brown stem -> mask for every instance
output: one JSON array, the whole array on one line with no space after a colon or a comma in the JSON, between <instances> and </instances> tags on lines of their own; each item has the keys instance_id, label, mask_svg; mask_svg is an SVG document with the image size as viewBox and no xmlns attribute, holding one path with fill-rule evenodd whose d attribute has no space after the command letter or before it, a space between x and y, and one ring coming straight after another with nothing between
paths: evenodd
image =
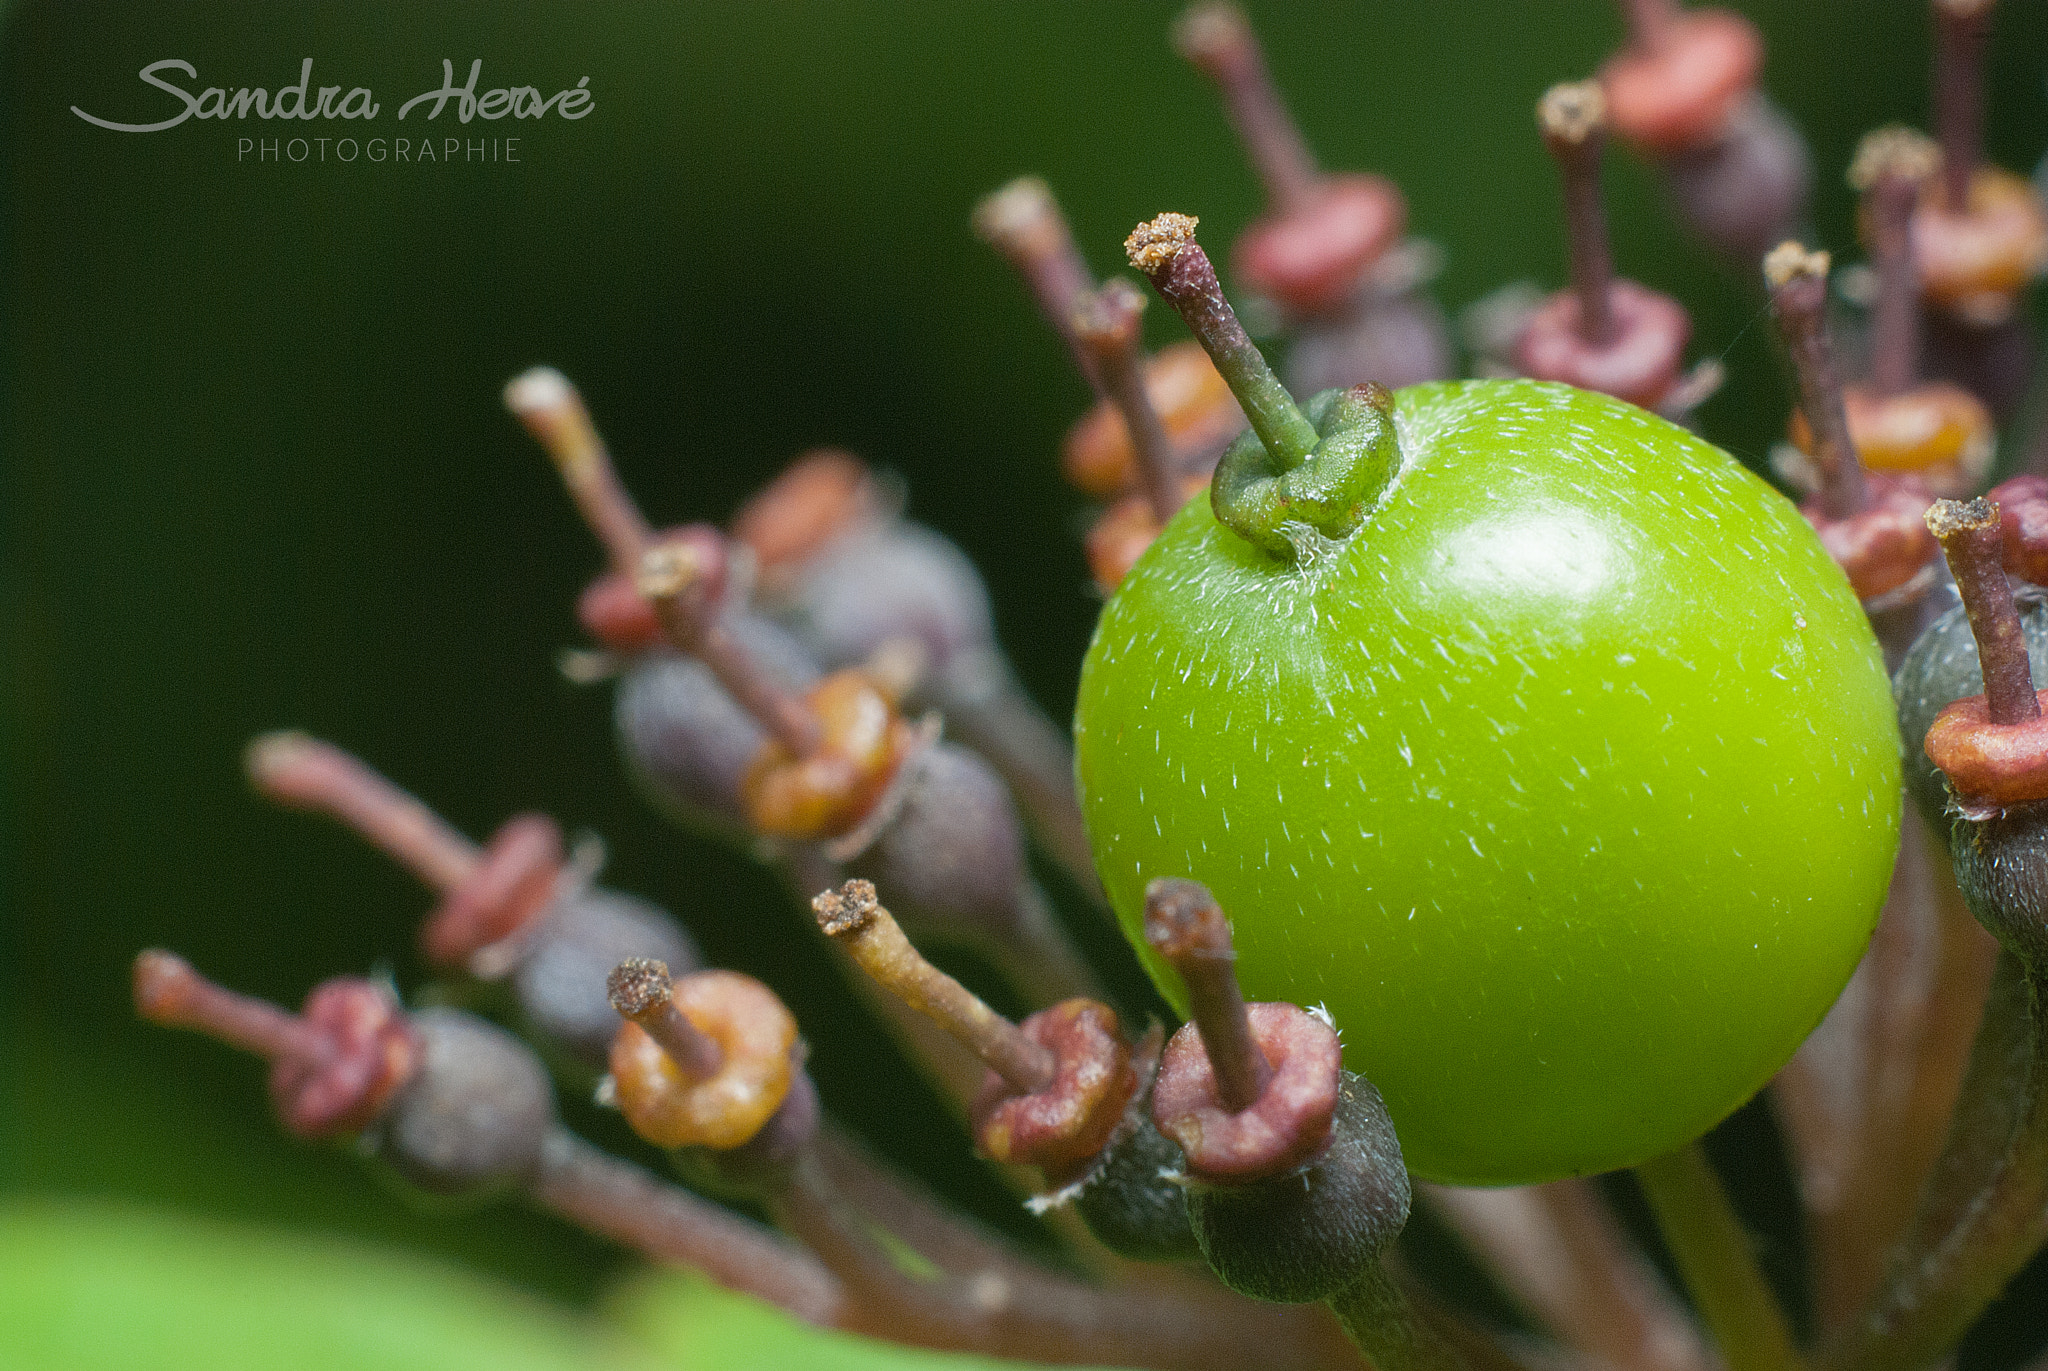
<instances>
[{"instance_id":1,"label":"brown stem","mask_svg":"<svg viewBox=\"0 0 2048 1371\"><path fill-rule=\"evenodd\" d=\"M822 730L814 711L770 676L729 630L706 583L713 578L705 553L712 531L699 529L689 542L656 544L646 547L634 566L637 588L650 601L667 635L678 648L699 659L731 697L772 736L798 757L809 755L821 742ZM714 555L722 558L726 553L721 539Z\"/></svg>"},{"instance_id":2,"label":"brown stem","mask_svg":"<svg viewBox=\"0 0 2048 1371\"><path fill-rule=\"evenodd\" d=\"M1936 131L1942 150L1942 186L1948 206L1959 213L1968 207L1971 181L1981 160L1985 102L1984 59L1994 0L1933 0L1932 7L1936 32L1933 75Z\"/></svg>"},{"instance_id":3,"label":"brown stem","mask_svg":"<svg viewBox=\"0 0 2048 1371\"><path fill-rule=\"evenodd\" d=\"M156 1025L200 1031L232 1047L271 1061L290 1059L319 1063L331 1058L334 1044L329 1036L311 1027L299 1016L266 1001L231 991L203 977L185 960L160 948L140 952L133 966L133 996L139 1014Z\"/></svg>"},{"instance_id":4,"label":"brown stem","mask_svg":"<svg viewBox=\"0 0 2048 1371\"><path fill-rule=\"evenodd\" d=\"M1314 158L1278 94L1256 37L1240 9L1230 3L1200 3L1188 10L1174 26L1174 43L1180 54L1218 86L1231 121L1275 211L1284 215L1299 211L1315 200L1322 179Z\"/></svg>"},{"instance_id":5,"label":"brown stem","mask_svg":"<svg viewBox=\"0 0 2048 1371\"><path fill-rule=\"evenodd\" d=\"M1910 227L1922 184L1935 171L1939 153L1931 141L1914 131L1890 126L1867 135L1859 145L1850 172L1850 182L1864 194L1864 221L1878 288L1871 321L1870 382L1879 395L1895 395L1912 387L1919 377L1919 288Z\"/></svg>"},{"instance_id":6,"label":"brown stem","mask_svg":"<svg viewBox=\"0 0 2048 1371\"><path fill-rule=\"evenodd\" d=\"M259 735L245 751L245 767L253 785L268 798L280 804L322 812L338 820L439 891L449 894L470 881L481 862L481 849L417 799L344 750L294 730Z\"/></svg>"},{"instance_id":7,"label":"brown stem","mask_svg":"<svg viewBox=\"0 0 2048 1371\"><path fill-rule=\"evenodd\" d=\"M1652 1371L1714 1371L1715 1364L1687 1314L1619 1224L1592 1181L1573 1178L1540 1186L1487 1190L1423 1185L1420 1192L1445 1218L1520 1306L1566 1345L1613 1367Z\"/></svg>"},{"instance_id":8,"label":"brown stem","mask_svg":"<svg viewBox=\"0 0 2048 1371\"><path fill-rule=\"evenodd\" d=\"M1616 328L1610 300L1614 269L1600 183L1600 170L1606 131L1605 99L1598 81L1553 85L1538 103L1538 123L1546 146L1557 165L1562 178L1572 286L1580 306L1578 335L1589 344L1599 347L1612 341Z\"/></svg>"},{"instance_id":9,"label":"brown stem","mask_svg":"<svg viewBox=\"0 0 2048 1371\"><path fill-rule=\"evenodd\" d=\"M1907 1230L1955 1106L1982 1011L1996 943L1967 912L1939 844L1926 824L1908 816L1888 900L1870 948L1844 994L1773 1084L1774 1101L1794 1156L1813 1255L1815 1320L1827 1332L1841 1327L1875 1290L1892 1244Z\"/></svg>"},{"instance_id":10,"label":"brown stem","mask_svg":"<svg viewBox=\"0 0 2048 1371\"><path fill-rule=\"evenodd\" d=\"M812 711L768 676L724 626L715 594L707 592L706 581L722 581L726 548L713 530L699 528L682 544L656 543L652 529L623 486L577 392L559 372L538 367L514 379L505 390L505 402L554 460L586 521L606 549L615 570L635 579L675 646L703 662L724 689L770 734L799 756L806 755L817 746L820 728Z\"/></svg>"},{"instance_id":11,"label":"brown stem","mask_svg":"<svg viewBox=\"0 0 2048 1371\"><path fill-rule=\"evenodd\" d=\"M1056 1274L954 1231L935 1245L917 1228L882 1228L895 1243L878 1241L877 1224L859 1201L872 1193L841 1187L841 1166L826 1164L822 1147L793 1167L790 1185L770 1202L776 1217L842 1279L854 1307L847 1325L868 1334L921 1346L1057 1364L1122 1365L1172 1371L1207 1371L1217 1365L1253 1364L1278 1368L1356 1367L1355 1356L1339 1336L1295 1310L1220 1297L1217 1292L1108 1291ZM922 1269L913 1274L892 1247L909 1247Z\"/></svg>"},{"instance_id":12,"label":"brown stem","mask_svg":"<svg viewBox=\"0 0 2048 1371\"><path fill-rule=\"evenodd\" d=\"M1095 359L1075 334L1075 312L1095 290L1094 276L1076 247L1068 224L1046 182L1036 177L1019 177L984 199L976 208L972 221L978 234L998 250L1024 278L1041 313L1063 340L1081 373L1098 392L1104 390Z\"/></svg>"},{"instance_id":13,"label":"brown stem","mask_svg":"<svg viewBox=\"0 0 2048 1371\"><path fill-rule=\"evenodd\" d=\"M844 1325L849 1313L844 1287L821 1261L779 1235L604 1152L558 1128L546 1138L529 1192L536 1204L589 1231L615 1240L652 1258L702 1270L722 1286L756 1296L816 1325Z\"/></svg>"},{"instance_id":14,"label":"brown stem","mask_svg":"<svg viewBox=\"0 0 2048 1371\"><path fill-rule=\"evenodd\" d=\"M1275 1072L1254 1039L1244 998L1234 971L1234 956L1227 919L1211 892L1197 881L1159 878L1148 886L1145 896L1144 931L1149 945L1177 971L1187 988L1190 1012L1215 1075L1218 1100L1233 1114L1255 1105Z\"/></svg>"},{"instance_id":15,"label":"brown stem","mask_svg":"<svg viewBox=\"0 0 2048 1371\"><path fill-rule=\"evenodd\" d=\"M1821 475L1820 502L1826 516L1843 520L1865 510L1871 503L1861 460L1849 435L1839 378L1836 371L1826 325L1827 276L1830 262L1829 253L1808 251L1790 240L1767 254L1763 267L1779 332L1795 367L1802 408L1815 441L1814 459Z\"/></svg>"},{"instance_id":16,"label":"brown stem","mask_svg":"<svg viewBox=\"0 0 2048 1371\"><path fill-rule=\"evenodd\" d=\"M1979 649L1989 722L1996 725L2017 724L2041 717L2040 707L2031 676L2028 653L2017 609L2002 563L2003 547L1998 506L1981 498L1965 502L1939 500L1927 511L1927 525L1941 543Z\"/></svg>"},{"instance_id":17,"label":"brown stem","mask_svg":"<svg viewBox=\"0 0 2048 1371\"><path fill-rule=\"evenodd\" d=\"M666 964L656 959L635 957L618 963L607 979L607 996L615 1011L638 1026L656 1042L686 1078L704 1081L717 1073L724 1064L724 1054L719 1044L696 1028L672 1001L673 984Z\"/></svg>"},{"instance_id":18,"label":"brown stem","mask_svg":"<svg viewBox=\"0 0 2048 1371\"><path fill-rule=\"evenodd\" d=\"M1145 299L1136 286L1121 277L1111 281L1079 306L1071 323L1075 337L1094 363L1103 388L1124 419L1137 457L1139 473L1156 521L1163 526L1180 509L1181 497L1178 457L1147 391L1140 322Z\"/></svg>"},{"instance_id":19,"label":"brown stem","mask_svg":"<svg viewBox=\"0 0 2048 1371\"><path fill-rule=\"evenodd\" d=\"M1917 277L1910 244L1910 224L1918 189L1917 184L1900 177L1882 177L1869 196L1874 264L1877 275L1877 295L1872 314L1870 375L1873 388L1880 395L1896 395L1912 387L1917 379L1919 344L1918 327L1919 309Z\"/></svg>"},{"instance_id":20,"label":"brown stem","mask_svg":"<svg viewBox=\"0 0 2048 1371\"><path fill-rule=\"evenodd\" d=\"M578 392L558 370L537 367L514 379L505 389L505 403L555 462L579 510L606 549L615 570L629 575L636 571L641 553L653 536L652 530L624 487Z\"/></svg>"},{"instance_id":21,"label":"brown stem","mask_svg":"<svg viewBox=\"0 0 2048 1371\"><path fill-rule=\"evenodd\" d=\"M1021 1094L1035 1094L1051 1083L1057 1066L1055 1055L999 1014L960 983L923 958L877 898L871 882L850 879L838 892L824 891L812 901L821 929L845 950L870 977L950 1033Z\"/></svg>"}]
</instances>

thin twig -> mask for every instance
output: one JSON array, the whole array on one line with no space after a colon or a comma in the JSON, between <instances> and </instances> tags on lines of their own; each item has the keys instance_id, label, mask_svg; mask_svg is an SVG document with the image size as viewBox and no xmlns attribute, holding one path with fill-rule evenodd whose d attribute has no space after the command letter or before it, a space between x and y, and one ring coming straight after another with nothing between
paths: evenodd
<instances>
[{"instance_id":1,"label":"thin twig","mask_svg":"<svg viewBox=\"0 0 2048 1371\"><path fill-rule=\"evenodd\" d=\"M843 1325L851 1316L842 1284L821 1261L777 1234L605 1152L559 1128L547 1138L529 1192L536 1204L592 1232L606 1236L657 1260L697 1267L727 1288L752 1294L816 1325Z\"/></svg>"},{"instance_id":2,"label":"thin twig","mask_svg":"<svg viewBox=\"0 0 2048 1371\"><path fill-rule=\"evenodd\" d=\"M1794 1346L1784 1315L1757 1265L1750 1244L1702 1147L1696 1142L1637 1166L1635 1173L1688 1288L1731 1371L1802 1371L1803 1363Z\"/></svg>"},{"instance_id":3,"label":"thin twig","mask_svg":"<svg viewBox=\"0 0 2048 1371\"><path fill-rule=\"evenodd\" d=\"M1122 1365L1172 1371L1208 1371L1218 1365L1315 1368L1357 1367L1356 1356L1341 1338L1296 1310L1215 1296L1103 1290L1012 1259L996 1260L969 1247L950 1252L928 1249L891 1229L883 1242L873 1222L814 1154L794 1168L789 1190L771 1203L777 1218L841 1277L853 1300L852 1328L920 1346L1059 1364Z\"/></svg>"},{"instance_id":4,"label":"thin twig","mask_svg":"<svg viewBox=\"0 0 2048 1371\"><path fill-rule=\"evenodd\" d=\"M1908 1227L1954 1110L1982 1011L1997 945L1966 911L1939 843L1923 822L1908 815L1886 907L1869 950L1840 1000L1775 1082L1772 1091L1794 1155L1811 1244L1816 1321L1823 1330L1837 1329L1864 1304L1883 1274L1887 1252Z\"/></svg>"}]
</instances>

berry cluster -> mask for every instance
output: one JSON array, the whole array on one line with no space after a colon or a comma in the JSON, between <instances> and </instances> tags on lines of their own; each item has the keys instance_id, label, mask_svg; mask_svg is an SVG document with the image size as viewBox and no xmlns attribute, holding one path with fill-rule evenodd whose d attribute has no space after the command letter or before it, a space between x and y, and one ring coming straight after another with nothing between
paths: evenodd
<instances>
[{"instance_id":1,"label":"berry cluster","mask_svg":"<svg viewBox=\"0 0 2048 1371\"><path fill-rule=\"evenodd\" d=\"M133 967L137 1011L264 1057L277 1116L301 1139L349 1138L406 1184L434 1194L512 1194L660 1260L686 1263L809 1321L917 1345L1068 1364L1327 1366L1505 1371L1558 1364L1682 1371L1913 1371L1938 1364L2048 1234L2048 690L2048 456L1999 450L2033 370L2026 290L2048 264L2048 215L2030 184L1981 161L1982 71L1992 0L1936 0L1935 135L1875 130L1849 167L1870 262L1854 291L1830 290L1830 258L1801 245L1812 168L1799 134L1760 90L1761 39L1732 11L1625 0L1628 41L1592 78L1546 91L1535 121L1562 179L1570 287L1546 298L1492 300L1467 323L1474 382L1442 386L1460 365L1401 191L1383 176L1322 171L1289 117L1242 14L1201 2L1174 26L1175 49L1216 85L1270 201L1223 273L1285 344L1278 370L1237 313L1188 213L1138 224L1125 256L1194 337L1148 356L1140 285L1090 270L1045 183L1019 179L976 208L973 228L1014 266L1099 400L1067 435L1062 470L1102 507L1085 540L1108 610L1084 683L1079 755L1018 684L975 569L945 537L904 517L902 491L845 451L807 451L728 522L659 528L635 505L575 387L546 367L514 378L503 399L554 464L607 561L580 599L582 680L610 682L625 765L667 816L749 853L789 888L882 1025L956 1107L976 1152L1020 1186L1070 1258L1063 1266L1014 1250L895 1172L837 1124L808 1071L802 1019L757 979L713 966L668 912L595 883L601 856L540 815L515 815L481 846L345 751L295 732L256 738L245 764L263 796L338 819L420 877L439 901L419 931L427 962L489 1017L362 978L317 985L296 1014L213 985L172 952L144 951ZM1699 526L1697 579L1811 605L1816 644L1750 670L1788 805L1755 819L1846 847L1753 995L1724 1009L1768 1042L1723 1033L1659 975L1716 987L1692 944L1620 942L1621 977L1659 1005L1590 1016L1607 1057L1538 1029L1545 1001L1442 1013L1422 1069L1393 1045L1425 985L1375 982L1372 922L1339 922L1335 973L1273 951L1313 898L1401 883L1328 832L1342 810L1310 785L1360 761L1349 731L1279 763L1311 795L1261 833L1230 831L1239 771L1274 765L1271 748L1158 699L1177 633L1251 672L1309 671L1330 718L1382 708L1329 662L1282 661L1295 628L1231 631L1233 613L1331 584L1396 501L1435 478L1429 446L1463 423L1530 444L1529 501L1578 483L1579 515L1637 501ZM1684 428L1722 380L1717 362L1686 363L1691 323L1678 301L1614 273L1598 180L1610 134L1656 167L1678 215L1769 303L1798 391L1776 471L1802 498L1803 524ZM1799 1344L1695 1138L1781 1066L1774 1083L1810 1234L1815 1338ZM1030 866L1033 848L1125 930L1185 1022L1170 1034L1115 998ZM1396 1245L1415 1205L1451 1230L1540 1336L1520 1339L1417 1277ZM1869 931L1899 796L1888 716L1875 749L1846 716L1880 649L1892 675L1910 815L1870 951L1811 1037ZM1495 681L1464 701L1443 645L1398 653L1394 680L1507 736L1522 725ZM1631 1164L1699 1319L1658 1276L1587 1171ZM591 1091L674 1171L674 1180L584 1141L556 1113L556 1090ZM1664 1051L1681 1031L1697 1039L1686 1088L1649 1073L1605 1079L1607 1113L1582 1108L1572 1070ZM1015 1022L924 954L965 949L1028 1014ZM1805 814L1804 771L1853 772L1862 810ZM1514 573L1553 588L1582 570L1570 545L1518 549ZM1661 704L1689 760L1745 714L1682 717L1692 701ZM1573 955L1539 969L1572 997L1628 997ZM1440 982L1514 988L1474 969L1478 934L1435 954ZM1573 1119L1532 1135L1527 1099L1547 1091ZM1644 779L1633 836L1657 826ZM1442 795L1398 791L1411 816ZM1553 898L1533 860L1528 902Z\"/></svg>"}]
</instances>

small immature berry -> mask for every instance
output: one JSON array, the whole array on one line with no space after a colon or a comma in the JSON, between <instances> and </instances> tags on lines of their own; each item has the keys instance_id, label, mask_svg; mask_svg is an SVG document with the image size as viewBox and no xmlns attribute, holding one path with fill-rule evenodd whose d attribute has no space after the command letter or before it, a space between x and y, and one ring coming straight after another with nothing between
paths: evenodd
<instances>
[{"instance_id":1,"label":"small immature berry","mask_svg":"<svg viewBox=\"0 0 2048 1371\"><path fill-rule=\"evenodd\" d=\"M748 831L743 780L767 737L759 723L739 705L700 661L665 649L639 656L617 682L613 726L632 777L670 818L685 827L732 837ZM815 685L821 673L808 652L786 629L750 610L729 610L725 625L742 650L784 690L800 694Z\"/></svg>"},{"instance_id":2,"label":"small immature berry","mask_svg":"<svg viewBox=\"0 0 2048 1371\"><path fill-rule=\"evenodd\" d=\"M410 1183L435 1194L460 1194L523 1184L533 1176L556 1120L552 1084L538 1056L514 1035L473 1015L446 1008L427 1008L410 1017L423 1048L417 1072L369 1132L378 1157Z\"/></svg>"},{"instance_id":3,"label":"small immature berry","mask_svg":"<svg viewBox=\"0 0 2048 1371\"><path fill-rule=\"evenodd\" d=\"M643 900L586 884L589 873L563 860L561 836L553 821L539 815L519 815L502 826L487 848L479 849L414 798L343 750L300 733L282 732L259 736L245 752L251 781L272 800L337 817L444 893L441 904L423 927L421 941L432 961L491 981L511 975L521 1011L529 1025L589 1063L603 1062L616 1021L602 994L604 976L623 956L656 956L685 969L697 965L697 950L687 934L663 911Z\"/></svg>"},{"instance_id":4,"label":"small immature berry","mask_svg":"<svg viewBox=\"0 0 2048 1371\"><path fill-rule=\"evenodd\" d=\"M1953 702L1983 693L1984 685L1977 644L1962 606L1955 604L1919 635L1897 669L1893 685L1907 789L1936 833L1948 832L1950 791L1940 771L1927 756L1924 745L1936 717ZM2048 601L2037 588L2021 585L2015 598L2034 678L2048 681ZM2009 512L2012 506L2001 501L2001 510Z\"/></svg>"},{"instance_id":5,"label":"small immature berry","mask_svg":"<svg viewBox=\"0 0 2048 1371\"><path fill-rule=\"evenodd\" d=\"M771 990L752 978L723 969L697 972L670 983L668 997L645 993L649 987L668 980L663 968L658 978L644 965L638 977L628 977L614 1002L641 1014L669 1004L696 1033L716 1046L718 1057L707 1073L678 1057L636 1020L622 1025L613 1043L610 1065L620 1111L637 1134L658 1146L733 1149L751 1140L779 1109L790 1090L798 1039L796 1021Z\"/></svg>"},{"instance_id":6,"label":"small immature berry","mask_svg":"<svg viewBox=\"0 0 2048 1371\"><path fill-rule=\"evenodd\" d=\"M1187 1195L1190 1221L1204 1257L1227 1286L1254 1298L1294 1304L1322 1299L1355 1282L1387 1252L1406 1224L1412 1195L1398 1140L1378 1092L1362 1077L1346 1071L1339 1084L1328 1146L1304 1168L1241 1184L1197 1185Z\"/></svg>"}]
</instances>

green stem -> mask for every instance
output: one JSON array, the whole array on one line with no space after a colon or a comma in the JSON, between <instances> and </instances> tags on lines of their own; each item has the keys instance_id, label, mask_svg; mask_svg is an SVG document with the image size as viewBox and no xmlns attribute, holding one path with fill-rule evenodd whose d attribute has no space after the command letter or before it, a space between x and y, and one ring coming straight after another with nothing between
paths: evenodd
<instances>
[{"instance_id":1,"label":"green stem","mask_svg":"<svg viewBox=\"0 0 2048 1371\"><path fill-rule=\"evenodd\" d=\"M1400 467L1401 456L1394 425L1392 395L1371 383L1343 391L1325 391L1310 401L1305 416L1322 436L1307 460L1283 470L1271 460L1270 449L1246 434L1233 443L1219 462L1212 481L1211 504L1219 523L1282 560L1300 556L1294 536L1305 525L1332 539L1346 538L1360 526L1372 502L1384 491Z\"/></svg>"},{"instance_id":2,"label":"green stem","mask_svg":"<svg viewBox=\"0 0 2048 1371\"><path fill-rule=\"evenodd\" d=\"M1423 1319L1408 1301L1382 1262L1372 1261L1358 1280L1329 1297L1327 1302L1348 1333L1378 1371L1466 1371L1466 1360Z\"/></svg>"},{"instance_id":3,"label":"green stem","mask_svg":"<svg viewBox=\"0 0 2048 1371\"><path fill-rule=\"evenodd\" d=\"M1269 453L1276 472L1287 472L1304 461L1317 445L1319 435L1241 325L1223 293L1213 266L1194 236L1194 217L1167 213L1139 227L1125 243L1133 265L1143 271L1164 299L1178 312L1209 355Z\"/></svg>"},{"instance_id":4,"label":"green stem","mask_svg":"<svg viewBox=\"0 0 2048 1371\"><path fill-rule=\"evenodd\" d=\"M1795 1349L1783 1314L1756 1264L1749 1241L1700 1145L1696 1142L1636 1167L1636 1175L1687 1287L1732 1371L1802 1371L1803 1362Z\"/></svg>"}]
</instances>

